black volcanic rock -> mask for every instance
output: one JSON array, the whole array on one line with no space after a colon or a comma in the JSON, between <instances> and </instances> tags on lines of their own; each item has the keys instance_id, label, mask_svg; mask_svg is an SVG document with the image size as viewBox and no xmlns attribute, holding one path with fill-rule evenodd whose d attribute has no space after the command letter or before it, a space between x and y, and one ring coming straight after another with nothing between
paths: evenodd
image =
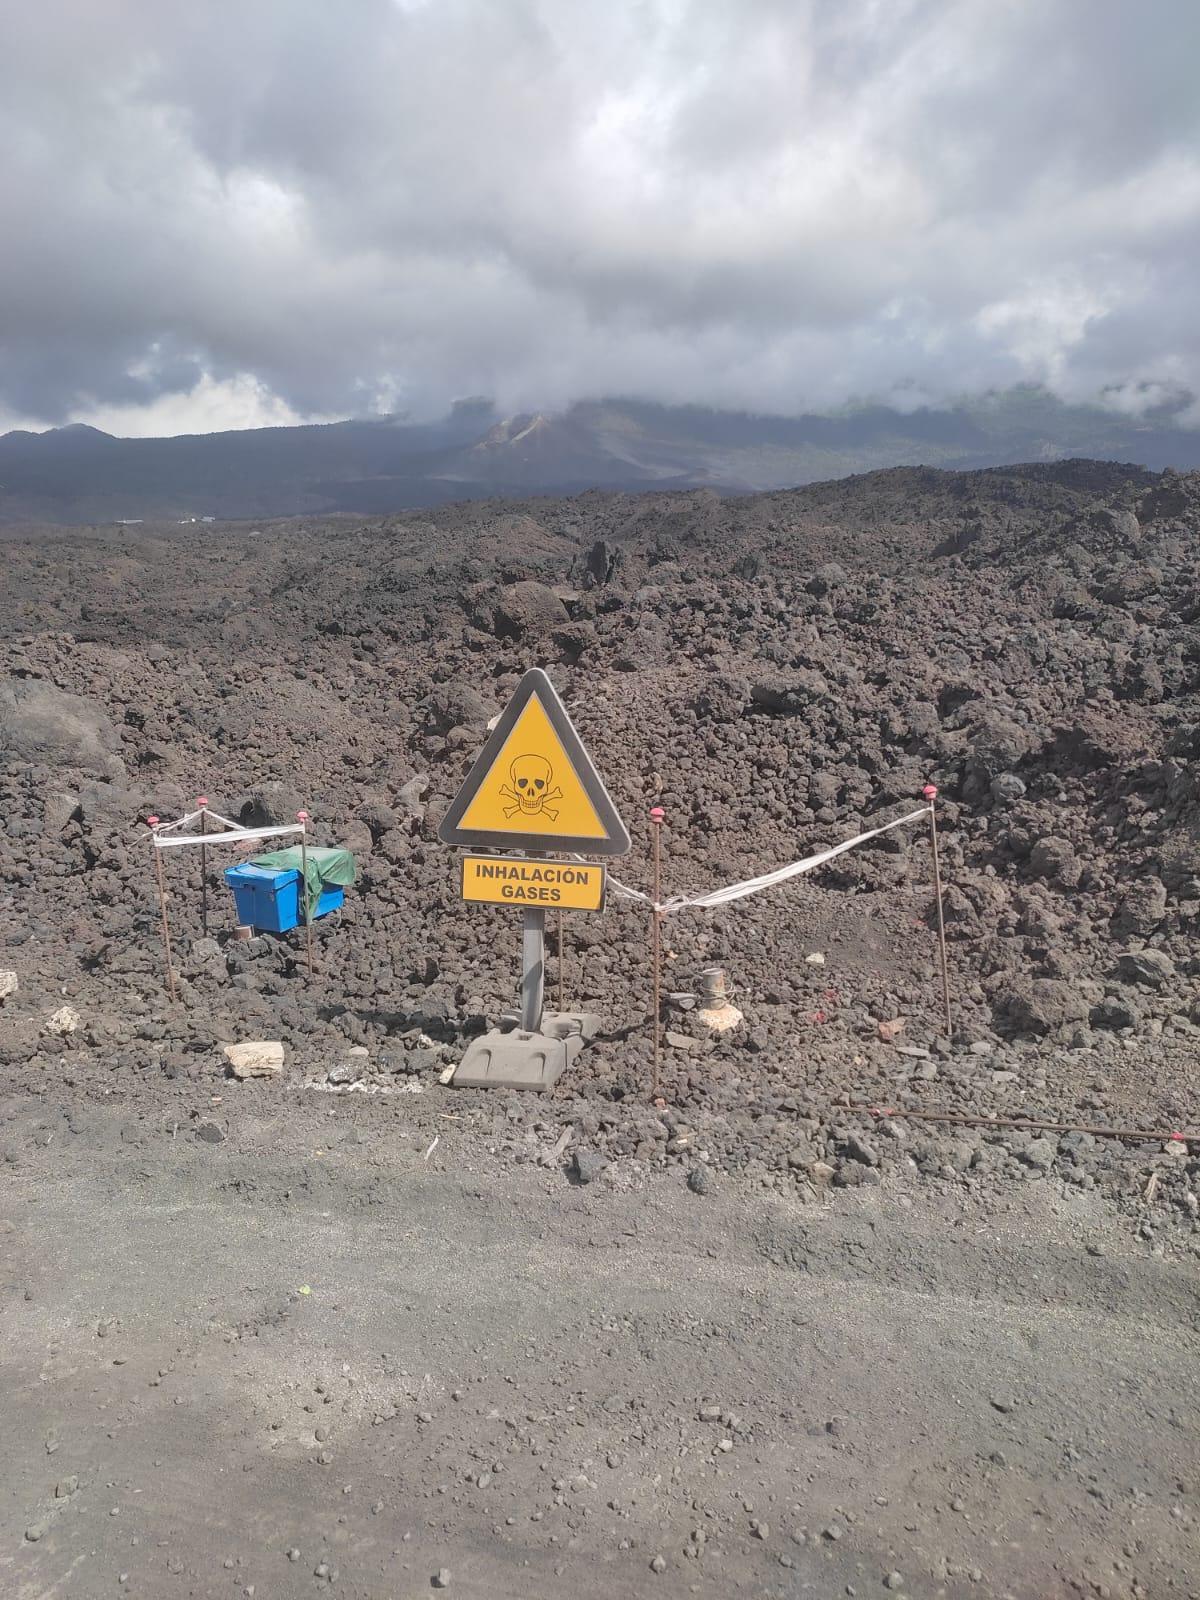
<instances>
[{"instance_id":1,"label":"black volcanic rock","mask_svg":"<svg viewBox=\"0 0 1200 1600\"><path fill-rule=\"evenodd\" d=\"M544 584L531 580L525 580L512 585L498 597L494 611L494 626L498 637L518 641L531 641L539 639L568 622L569 615L561 600Z\"/></svg>"},{"instance_id":2,"label":"black volcanic rock","mask_svg":"<svg viewBox=\"0 0 1200 1600\"><path fill-rule=\"evenodd\" d=\"M76 770L112 778L123 774L119 737L104 707L92 698L64 692L45 680L15 677L0 683L0 763L49 765L57 769Z\"/></svg>"},{"instance_id":3,"label":"black volcanic rock","mask_svg":"<svg viewBox=\"0 0 1200 1600\"><path fill-rule=\"evenodd\" d=\"M1200 920L1200 647L1200 475L1166 480L1110 463L1071 462L962 474L910 468L737 499L703 489L444 506L394 517L6 534L1 602L0 896L18 991L5 999L0 1060L43 1085L60 1057L89 1094L178 1094L218 1039L280 1038L297 1073L322 1082L350 1044L367 1049L363 1082L381 1094L402 1081L433 1091L445 1060L515 1004L520 926L512 908L463 904L456 853L437 841L437 824L524 670L546 665L635 840L630 856L612 864L607 910L563 917L565 1003L601 1015L605 1028L545 1102L463 1093L463 1107L501 1122L495 1147L517 1159L546 1160L566 1126L624 1182L628 1162L733 1170L804 1194L911 1168L904 1139L855 1106L1184 1128L1197 1039L1195 931ZM181 999L166 997L146 815L177 816L207 791L217 811L267 825L309 810L316 844L354 843L362 870L341 911L314 924L314 976L295 935L236 942L217 846L209 847L209 939L201 941L199 857L180 850L166 863ZM912 812L935 782L954 1037L944 1036L928 820L923 816L746 900L667 912L662 955L673 1037L660 1062L662 1105L651 1105L649 1002L651 807L660 805L663 894L685 899L780 867ZM941 1181L974 1182L1014 1165L986 1131L970 1153L912 1158ZM687 1005L707 967L723 968L743 1024L710 1036ZM548 919L547 983L555 1002L560 971L557 918ZM67 996L81 1022L68 1036L42 1032ZM936 552L968 522L980 535L951 557ZM811 579L833 562L843 575L814 594Z\"/></svg>"}]
</instances>

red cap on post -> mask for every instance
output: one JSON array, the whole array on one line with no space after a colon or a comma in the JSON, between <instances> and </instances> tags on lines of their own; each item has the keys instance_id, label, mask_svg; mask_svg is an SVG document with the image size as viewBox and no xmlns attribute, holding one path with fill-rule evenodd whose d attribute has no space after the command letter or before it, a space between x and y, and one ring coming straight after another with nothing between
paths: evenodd
<instances>
[{"instance_id":1,"label":"red cap on post","mask_svg":"<svg viewBox=\"0 0 1200 1600\"><path fill-rule=\"evenodd\" d=\"M654 824L661 824L665 818L665 810L660 806L652 807L649 813L650 819Z\"/></svg>"},{"instance_id":2,"label":"red cap on post","mask_svg":"<svg viewBox=\"0 0 1200 1600\"><path fill-rule=\"evenodd\" d=\"M926 799L931 801L937 797L938 791L937 787L932 784L926 784L922 791L923 795Z\"/></svg>"},{"instance_id":3,"label":"red cap on post","mask_svg":"<svg viewBox=\"0 0 1200 1600\"><path fill-rule=\"evenodd\" d=\"M160 819L156 815L152 815L147 818L147 825L154 827L158 825Z\"/></svg>"},{"instance_id":4,"label":"red cap on post","mask_svg":"<svg viewBox=\"0 0 1200 1600\"><path fill-rule=\"evenodd\" d=\"M306 810L299 810L296 814L297 820L303 823L308 820L308 814Z\"/></svg>"},{"instance_id":5,"label":"red cap on post","mask_svg":"<svg viewBox=\"0 0 1200 1600\"><path fill-rule=\"evenodd\" d=\"M196 802L199 807L206 808L208 804L208 800L206 796L199 796Z\"/></svg>"}]
</instances>

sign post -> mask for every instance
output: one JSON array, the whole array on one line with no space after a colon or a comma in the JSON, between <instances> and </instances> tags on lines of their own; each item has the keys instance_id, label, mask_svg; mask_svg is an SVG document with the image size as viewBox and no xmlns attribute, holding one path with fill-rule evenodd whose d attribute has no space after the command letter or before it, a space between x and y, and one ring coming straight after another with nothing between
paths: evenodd
<instances>
[{"instance_id":1,"label":"sign post","mask_svg":"<svg viewBox=\"0 0 1200 1600\"><path fill-rule=\"evenodd\" d=\"M602 909L606 869L596 862L547 860L528 851L611 856L628 852L631 838L548 676L540 668L526 672L438 829L443 842L472 850L520 851L520 856L467 854L462 861L462 893L467 902L520 906L522 913L522 974L520 1014L472 1043L451 1080L457 1084L549 1089L598 1028L598 1019L582 1013L544 1011L546 909Z\"/></svg>"},{"instance_id":2,"label":"sign post","mask_svg":"<svg viewBox=\"0 0 1200 1600\"><path fill-rule=\"evenodd\" d=\"M522 936L523 969L521 987L522 1007L521 1024L523 1031L533 1034L541 1030L544 1006L545 945L544 941L545 911L527 908L523 913Z\"/></svg>"}]
</instances>

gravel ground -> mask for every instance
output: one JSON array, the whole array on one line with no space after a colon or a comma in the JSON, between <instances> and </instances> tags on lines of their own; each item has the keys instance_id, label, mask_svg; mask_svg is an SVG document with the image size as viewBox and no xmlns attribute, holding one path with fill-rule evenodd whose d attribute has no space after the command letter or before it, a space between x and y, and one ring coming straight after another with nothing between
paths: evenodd
<instances>
[{"instance_id":1,"label":"gravel ground","mask_svg":"<svg viewBox=\"0 0 1200 1600\"><path fill-rule=\"evenodd\" d=\"M557 1163L516 1169L445 1095L369 1101L282 1090L225 1088L207 1118L130 1120L129 1105L51 1095L4 1100L3 1399L7 1446L0 1474L0 1591L19 1600L65 1595L417 1597L447 1576L449 1593L475 1597L696 1595L1167 1596L1194 1594L1200 1305L1191 1239L1139 1240L1103 1197L1044 1177L981 1198L952 1183L898 1175L816 1207L723 1178L701 1197L670 1173L622 1183L617 1166L581 1187Z\"/></svg>"}]
</instances>

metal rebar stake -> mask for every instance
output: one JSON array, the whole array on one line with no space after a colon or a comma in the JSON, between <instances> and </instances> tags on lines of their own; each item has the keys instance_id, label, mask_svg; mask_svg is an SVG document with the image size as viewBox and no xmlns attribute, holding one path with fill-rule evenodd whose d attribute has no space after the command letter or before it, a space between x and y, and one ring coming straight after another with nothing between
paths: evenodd
<instances>
[{"instance_id":1,"label":"metal rebar stake","mask_svg":"<svg viewBox=\"0 0 1200 1600\"><path fill-rule=\"evenodd\" d=\"M206 845L202 842L200 847L201 885L202 936L208 938L208 893ZM202 796L197 799L197 805L200 810L200 833L203 840L207 832L207 798Z\"/></svg>"},{"instance_id":2,"label":"metal rebar stake","mask_svg":"<svg viewBox=\"0 0 1200 1600\"><path fill-rule=\"evenodd\" d=\"M308 813L302 810L297 813L297 819L301 825L301 842L302 864L300 889L304 911L308 970L309 976L313 976L314 968L311 917L311 908L307 877L307 845L306 840Z\"/></svg>"},{"instance_id":3,"label":"metal rebar stake","mask_svg":"<svg viewBox=\"0 0 1200 1600\"><path fill-rule=\"evenodd\" d=\"M161 851L152 837L152 850L155 862L156 875L160 906L161 926L164 948L168 989L171 1000L176 998L173 972L165 886ZM160 819L156 816L151 816L146 820L152 829L158 825Z\"/></svg>"},{"instance_id":4,"label":"metal rebar stake","mask_svg":"<svg viewBox=\"0 0 1200 1600\"><path fill-rule=\"evenodd\" d=\"M953 1025L948 973L948 966L944 919L942 882L941 877L936 815L936 802L938 791L935 785L930 784L925 786L923 793L929 803L930 815L930 832L936 902L938 938L946 1035L948 1039L953 1037Z\"/></svg>"},{"instance_id":5,"label":"metal rebar stake","mask_svg":"<svg viewBox=\"0 0 1200 1600\"><path fill-rule=\"evenodd\" d=\"M653 845L653 898L652 925L653 979L652 986L653 1072L652 1099L658 1099L660 1092L661 1064L661 930L662 914L660 909L661 895L661 830L665 815L663 808L656 806L650 810Z\"/></svg>"}]
</instances>

